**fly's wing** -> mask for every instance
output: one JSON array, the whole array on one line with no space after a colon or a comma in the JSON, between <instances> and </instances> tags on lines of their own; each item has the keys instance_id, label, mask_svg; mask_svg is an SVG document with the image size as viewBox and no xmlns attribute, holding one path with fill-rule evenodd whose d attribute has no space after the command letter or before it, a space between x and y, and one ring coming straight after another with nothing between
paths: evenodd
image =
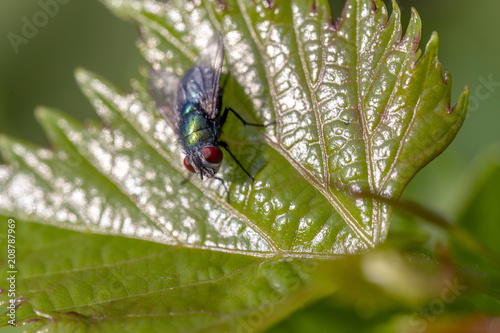
<instances>
[{"instance_id":1,"label":"fly's wing","mask_svg":"<svg viewBox=\"0 0 500 333\"><path fill-rule=\"evenodd\" d=\"M217 30L214 36L208 41L207 45L201 54L197 65L204 69L203 72L203 84L206 90L204 98L201 101L202 106L211 119L215 119L220 111L217 108L217 101L219 96L220 84L220 80L224 58L224 48L222 35Z\"/></svg>"},{"instance_id":2,"label":"fly's wing","mask_svg":"<svg viewBox=\"0 0 500 333\"><path fill-rule=\"evenodd\" d=\"M159 70L151 69L148 81L148 88L151 96L158 111L167 122L174 130L177 134L180 119L180 115L176 105L179 83L179 79L172 73L165 70Z\"/></svg>"}]
</instances>

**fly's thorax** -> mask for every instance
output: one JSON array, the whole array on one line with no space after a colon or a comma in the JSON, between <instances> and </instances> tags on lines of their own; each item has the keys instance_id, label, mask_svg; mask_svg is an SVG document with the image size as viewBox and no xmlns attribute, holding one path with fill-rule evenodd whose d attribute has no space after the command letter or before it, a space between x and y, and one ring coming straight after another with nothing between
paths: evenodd
<instances>
[{"instance_id":1,"label":"fly's thorax","mask_svg":"<svg viewBox=\"0 0 500 333\"><path fill-rule=\"evenodd\" d=\"M197 104L192 102L189 102L182 106L180 113L182 118L183 117L186 116L190 113L198 111L198 106Z\"/></svg>"},{"instance_id":2,"label":"fly's thorax","mask_svg":"<svg viewBox=\"0 0 500 333\"><path fill-rule=\"evenodd\" d=\"M208 119L206 115L203 111L197 110L184 115L181 120L179 125L179 136L183 145L186 150L190 150L198 146L216 145L220 132L212 120Z\"/></svg>"}]
</instances>

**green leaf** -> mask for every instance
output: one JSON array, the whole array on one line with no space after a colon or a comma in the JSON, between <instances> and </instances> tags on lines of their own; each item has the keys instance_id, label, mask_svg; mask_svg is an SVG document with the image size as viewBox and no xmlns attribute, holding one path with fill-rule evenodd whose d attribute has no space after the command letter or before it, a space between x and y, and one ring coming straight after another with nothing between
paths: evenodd
<instances>
[{"instance_id":1,"label":"green leaf","mask_svg":"<svg viewBox=\"0 0 500 333\"><path fill-rule=\"evenodd\" d=\"M254 318L266 317L258 325L262 329L312 298L332 291L332 283L320 277L325 275L322 266L303 259L293 259L280 257L260 258L244 255L171 246L121 237L85 234L16 220L16 240L18 271L15 290L22 295L24 302L17 310L17 323L27 322L38 316L41 322L36 325L47 324L50 331L75 332L177 332L181 331L204 332L232 331L235 326L252 325ZM2 248L6 248L5 239L6 223L2 223ZM4 292L0 297L0 302L6 303L9 299ZM3 325L10 318L2 317ZM1 278L5 281L3 269ZM2 222L8 218L1 217Z\"/></svg>"},{"instance_id":2,"label":"green leaf","mask_svg":"<svg viewBox=\"0 0 500 333\"><path fill-rule=\"evenodd\" d=\"M91 236L29 224L20 237L24 237L19 293L29 300L19 307L21 322L43 317L86 330L114 330L119 321L128 318L131 324L162 332L165 324L173 331L229 331L237 327L238 318L247 317L273 299L271 294L278 288L279 311L264 317L261 330L307 301L328 294L335 286L313 282L323 275L309 273L299 264L364 251L385 240L393 208L372 198L378 196L397 199L413 176L453 140L465 117L468 101L467 88L454 108L450 107L451 79L448 73L443 76L437 57L437 34L433 35L423 56L417 50L420 34L420 19L414 10L404 38L397 4L390 18L382 1L348 0L339 21L334 25L327 1L168 1L101 0L115 13L136 23L141 31L140 52L151 65L169 67L180 76L196 62L197 54L216 29L224 35L229 82L225 90L225 102L254 122L276 122L263 131L247 128L233 118L224 126L224 138L240 161L257 178L254 183L228 158L220 172L230 189L230 205L221 182L194 178L181 185L186 175L182 165L183 156L174 133L154 109L143 80L132 81L133 92L124 92L86 70L77 70L77 81L103 121L84 125L57 110L42 108L35 113L54 147L48 150L9 137L0 138L0 149L8 165L0 166L0 214L22 220L95 234ZM54 249L39 257L46 241L64 255L62 263L49 257ZM49 243L56 237L74 240L61 245ZM290 275L296 276L297 288L286 288ZM47 235L37 244L33 232ZM130 253L134 247L144 248L144 252ZM106 249L107 242L119 244ZM369 199L359 196L370 192Z\"/></svg>"}]
</instances>

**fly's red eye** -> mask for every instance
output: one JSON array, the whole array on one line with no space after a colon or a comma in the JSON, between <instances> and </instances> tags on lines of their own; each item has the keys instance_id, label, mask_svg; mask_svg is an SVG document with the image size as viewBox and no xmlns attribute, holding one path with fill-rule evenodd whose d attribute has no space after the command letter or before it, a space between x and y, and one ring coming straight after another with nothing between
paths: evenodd
<instances>
[{"instance_id":1,"label":"fly's red eye","mask_svg":"<svg viewBox=\"0 0 500 333\"><path fill-rule=\"evenodd\" d=\"M210 163L217 164L221 163L222 159L223 159L223 155L222 151L217 147L211 146L210 147L206 147L202 149L202 153L206 161Z\"/></svg>"},{"instance_id":2,"label":"fly's red eye","mask_svg":"<svg viewBox=\"0 0 500 333\"><path fill-rule=\"evenodd\" d=\"M195 173L195 171L193 167L191 165L189 161L188 155L187 157L186 155L183 162L185 167L189 172L194 173Z\"/></svg>"}]
</instances>

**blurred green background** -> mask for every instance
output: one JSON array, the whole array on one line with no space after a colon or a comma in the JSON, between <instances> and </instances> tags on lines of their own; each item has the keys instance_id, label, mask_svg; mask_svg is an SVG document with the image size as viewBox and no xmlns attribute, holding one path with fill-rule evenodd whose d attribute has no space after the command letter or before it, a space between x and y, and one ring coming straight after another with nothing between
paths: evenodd
<instances>
[{"instance_id":1,"label":"blurred green background","mask_svg":"<svg viewBox=\"0 0 500 333\"><path fill-rule=\"evenodd\" d=\"M130 78L138 77L138 67L143 64L134 44L138 34L134 25L120 20L112 15L96 0L72 0L60 6L58 12L25 44L20 44L16 53L9 38L9 33L22 34L23 16L31 20L42 9L36 0L1 0L0 12L0 132L16 136L43 145L49 143L33 116L34 108L39 105L57 107L79 119L96 118L95 114L74 81L73 72L76 67L84 67L101 75L126 90ZM404 25L408 21L411 7L415 7L421 16L423 24L422 50L433 31L438 31L440 39L440 61L453 77L453 91L452 104L454 104L465 85L469 85L471 97L469 115L456 139L444 153L418 174L405 191L404 198L415 200L452 218L458 216L462 205L481 176L484 160L500 160L500 156L488 156L491 146L500 142L500 33L500 19L500 0L404 0L399 2L403 15ZM339 16L344 0L331 0L334 16ZM500 202L500 190L494 194L496 202ZM484 85L490 79L497 85Z\"/></svg>"}]
</instances>

